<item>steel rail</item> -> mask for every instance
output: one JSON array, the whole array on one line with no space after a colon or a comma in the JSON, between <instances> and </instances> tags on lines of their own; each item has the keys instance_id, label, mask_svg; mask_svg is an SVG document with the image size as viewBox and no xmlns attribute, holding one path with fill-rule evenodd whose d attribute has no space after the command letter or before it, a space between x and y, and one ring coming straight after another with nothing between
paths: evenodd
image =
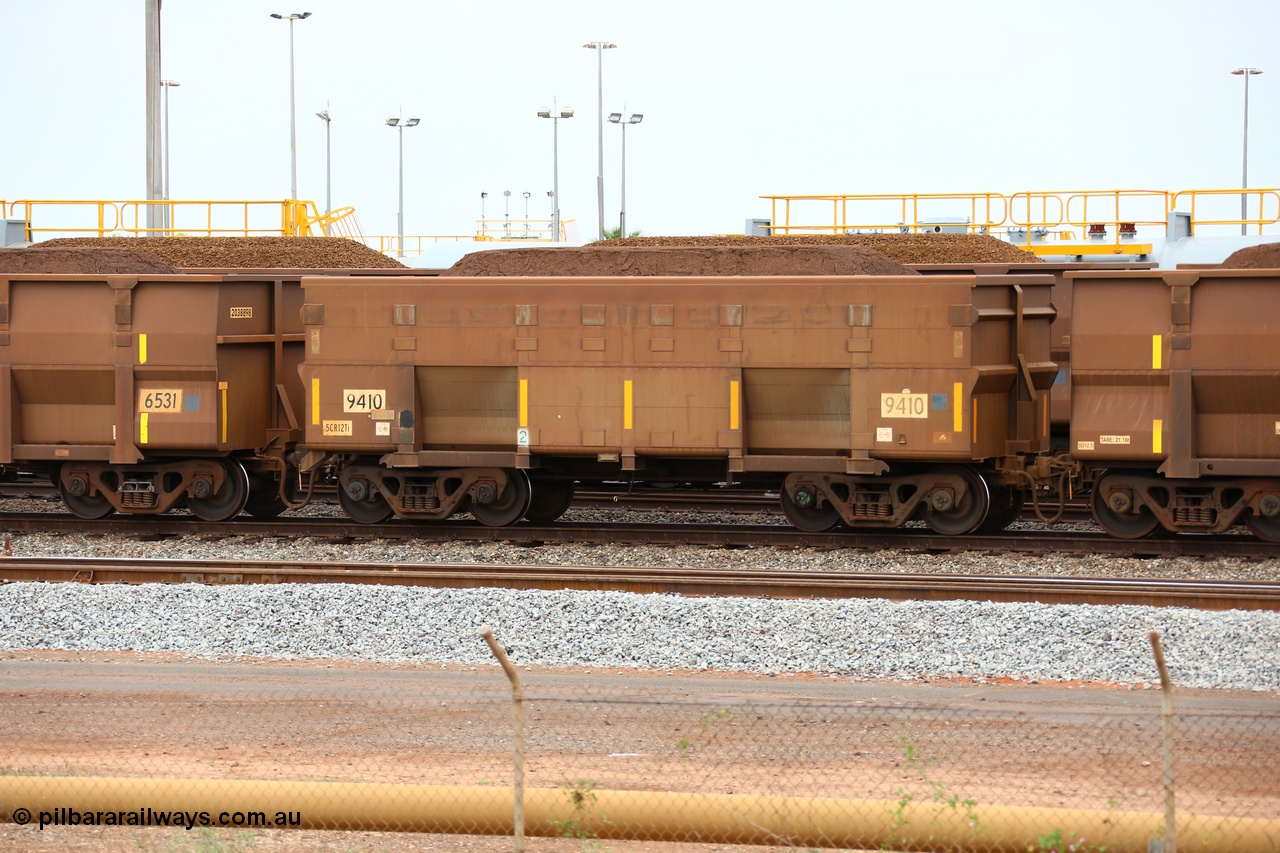
<instances>
[{"instance_id":1,"label":"steel rail","mask_svg":"<svg viewBox=\"0 0 1280 853\"><path fill-rule=\"evenodd\" d=\"M969 600L1055 604L1113 604L1190 607L1200 609L1280 610L1280 583L1203 580L1005 576L919 573L872 573L765 570L342 562L181 560L94 558L0 558L0 581L24 581L139 584L148 583L229 585L299 583L344 583L451 588L498 587L512 589L620 591L704 596L809 599Z\"/></svg>"},{"instance_id":2,"label":"steel rail","mask_svg":"<svg viewBox=\"0 0 1280 853\"><path fill-rule=\"evenodd\" d=\"M1264 559L1280 559L1280 544L1264 542L1244 533L1213 536L1190 535L1136 540L1117 540L1103 533L1066 530L1006 531L996 534L943 536L921 527L876 531L840 529L823 533L802 532L788 525L613 522L605 523L560 521L542 526L524 522L508 527L488 527L469 520L424 523L396 520L376 525L363 525L344 517L284 516L266 521L244 517L221 523L203 522L184 515L138 516L113 516L90 522L65 513L37 512L0 515L0 536L15 533L109 533L145 539L161 539L181 536L283 538L311 537L332 540L411 539L429 542L451 541L506 542L528 545L599 543L619 545L686 545L729 548L765 547L882 550L937 553L982 552L1034 554L1106 554L1125 557L1186 557Z\"/></svg>"}]
</instances>

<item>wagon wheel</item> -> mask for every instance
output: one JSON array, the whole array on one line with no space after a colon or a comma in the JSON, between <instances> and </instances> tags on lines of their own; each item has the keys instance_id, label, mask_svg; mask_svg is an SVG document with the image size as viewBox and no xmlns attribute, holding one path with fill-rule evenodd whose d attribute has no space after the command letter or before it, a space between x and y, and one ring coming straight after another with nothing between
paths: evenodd
<instances>
[{"instance_id":1,"label":"wagon wheel","mask_svg":"<svg viewBox=\"0 0 1280 853\"><path fill-rule=\"evenodd\" d=\"M245 508L248 513L256 518L268 519L276 517L288 509L280 493L280 483L272 476L255 476L250 478L249 496ZM298 488L294 477L288 475L285 485L285 493L290 503L296 503Z\"/></svg>"},{"instance_id":2,"label":"wagon wheel","mask_svg":"<svg viewBox=\"0 0 1280 853\"><path fill-rule=\"evenodd\" d=\"M94 496L86 494L78 496L70 492L62 477L58 477L58 487L61 498L69 511L82 519L93 520L103 518L114 512L114 508L110 501L101 493Z\"/></svg>"},{"instance_id":3,"label":"wagon wheel","mask_svg":"<svg viewBox=\"0 0 1280 853\"><path fill-rule=\"evenodd\" d=\"M978 529L987 518L991 504L991 496L986 480L970 469L956 466L947 466L937 469L935 473L958 476L965 482L965 496L944 510L926 503L922 518L934 532L944 535L964 535ZM931 499L926 495L926 502Z\"/></svg>"},{"instance_id":4,"label":"wagon wheel","mask_svg":"<svg viewBox=\"0 0 1280 853\"><path fill-rule=\"evenodd\" d=\"M1268 517L1260 516L1253 512L1246 514L1245 523L1255 536L1264 541L1274 543L1280 543L1280 517Z\"/></svg>"},{"instance_id":5,"label":"wagon wheel","mask_svg":"<svg viewBox=\"0 0 1280 853\"><path fill-rule=\"evenodd\" d=\"M784 515L793 526L805 532L818 533L830 530L840 522L840 516L838 510L829 502L823 503L821 507L800 507L784 487L781 496L781 502Z\"/></svg>"},{"instance_id":6,"label":"wagon wheel","mask_svg":"<svg viewBox=\"0 0 1280 853\"><path fill-rule=\"evenodd\" d=\"M998 487L991 490L990 507L986 518L978 527L978 531L985 533L995 533L1003 530L1020 517L1025 503L1025 492L1013 487Z\"/></svg>"},{"instance_id":7,"label":"wagon wheel","mask_svg":"<svg viewBox=\"0 0 1280 853\"><path fill-rule=\"evenodd\" d=\"M1103 495L1108 477L1104 476L1095 483L1090 501L1093 515L1098 524L1114 537L1122 539L1140 539L1151 535L1160 528L1159 520L1146 506L1140 506L1134 511L1120 511L1109 505Z\"/></svg>"},{"instance_id":8,"label":"wagon wheel","mask_svg":"<svg viewBox=\"0 0 1280 853\"><path fill-rule=\"evenodd\" d=\"M393 515L393 511L383 495L374 488L368 488L366 497L362 499L356 499L350 495L345 487L340 484L337 491L339 504L345 513L354 520L363 524L378 524L387 520Z\"/></svg>"},{"instance_id":9,"label":"wagon wheel","mask_svg":"<svg viewBox=\"0 0 1280 853\"><path fill-rule=\"evenodd\" d=\"M228 520L236 516L245 508L249 495L249 483L248 476L242 464L234 459L227 459L220 462L224 469L224 479L222 490L205 498L187 497L186 505L197 518L210 522L220 522Z\"/></svg>"},{"instance_id":10,"label":"wagon wheel","mask_svg":"<svg viewBox=\"0 0 1280 853\"><path fill-rule=\"evenodd\" d=\"M472 515L483 524L494 527L508 526L520 520L529 511L532 494L529 479L524 471L516 469L506 470L508 482L506 489L495 499L487 503L481 503L472 499L469 509Z\"/></svg>"},{"instance_id":11,"label":"wagon wheel","mask_svg":"<svg viewBox=\"0 0 1280 853\"><path fill-rule=\"evenodd\" d=\"M552 480L534 479L532 483L532 497L530 505L524 517L533 523L550 523L560 518L569 507L574 499L575 485L572 480Z\"/></svg>"}]
</instances>

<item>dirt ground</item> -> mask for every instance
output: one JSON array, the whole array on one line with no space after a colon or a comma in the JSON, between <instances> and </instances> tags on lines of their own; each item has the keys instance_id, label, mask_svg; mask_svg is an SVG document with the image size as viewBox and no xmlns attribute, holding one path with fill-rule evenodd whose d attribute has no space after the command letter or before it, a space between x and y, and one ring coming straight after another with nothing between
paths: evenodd
<instances>
[{"instance_id":1,"label":"dirt ground","mask_svg":"<svg viewBox=\"0 0 1280 853\"><path fill-rule=\"evenodd\" d=\"M524 669L528 786L885 799L928 798L938 792L986 804L1158 811L1161 803L1160 694L1105 685L879 682L834 677L613 670ZM412 783L469 786L511 785L512 707L508 685L497 666L400 666L320 661L199 661L177 656L118 653L10 652L0 656L0 776L39 775ZM1280 817L1273 771L1280 763L1280 719L1273 696L1219 691L1179 691L1179 807L1229 817ZM221 830L192 833L161 829L34 827L0 823L0 850L62 851L313 850L457 850L478 853L511 849L509 838L368 833ZM591 849L711 851L750 848L611 842ZM530 839L530 850L588 850L586 840Z\"/></svg>"}]
</instances>

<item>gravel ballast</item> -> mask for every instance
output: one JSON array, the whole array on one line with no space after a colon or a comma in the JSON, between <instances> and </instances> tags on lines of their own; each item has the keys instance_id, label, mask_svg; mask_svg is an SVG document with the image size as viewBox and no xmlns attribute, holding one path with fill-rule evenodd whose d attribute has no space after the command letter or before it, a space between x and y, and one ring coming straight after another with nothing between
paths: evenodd
<instances>
[{"instance_id":1,"label":"gravel ballast","mask_svg":"<svg viewBox=\"0 0 1280 853\"><path fill-rule=\"evenodd\" d=\"M203 658L318 658L434 664L493 663L475 630L491 624L517 665L722 670L756 673L813 672L863 678L955 677L1150 683L1157 679L1146 634L1152 629L1162 634L1173 678L1179 686L1280 691L1280 614L1265 612L1209 612L1178 608L1004 604L976 602L800 601L700 598L607 592L430 589L339 584L271 586L148 585L144 586L14 583L0 587L0 648L181 653Z\"/></svg>"}]
</instances>

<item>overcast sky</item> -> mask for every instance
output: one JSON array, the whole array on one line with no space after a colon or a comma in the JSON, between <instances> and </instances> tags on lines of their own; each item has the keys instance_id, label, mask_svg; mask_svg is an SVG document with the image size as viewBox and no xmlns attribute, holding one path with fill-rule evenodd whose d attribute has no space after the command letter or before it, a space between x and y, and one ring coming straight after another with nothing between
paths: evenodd
<instances>
[{"instance_id":1,"label":"overcast sky","mask_svg":"<svg viewBox=\"0 0 1280 853\"><path fill-rule=\"evenodd\" d=\"M419 116L423 124L403 132L407 234L473 234L481 211L501 219L506 189L512 218L524 218L524 192L531 192L529 217L550 217L552 123L535 115L555 99L577 112L559 125L561 210L590 239L597 229L597 55L581 45L599 39L618 45L603 55L604 112L644 113L643 123L627 129L626 225L647 235L741 232L747 217L769 217L768 194L959 192L1133 188L1169 190L1240 186L1244 83L1231 69L1253 65L1267 72L1250 80L1250 186L1280 186L1280 2L1273 0L1076 0L1070 3L933 0L797 0L645 0L641 2L377 0L163 0L163 76L182 83L170 93L171 195L176 199L283 199L289 195L289 26L268 13L312 12L295 25L298 195L325 204L325 124L314 113L327 107L331 115L333 205L353 205L367 234L396 233L399 132L384 125L390 115ZM0 199L146 198L144 0L1 0ZM616 227L620 200L620 127L604 124L605 222Z\"/></svg>"}]
</instances>

